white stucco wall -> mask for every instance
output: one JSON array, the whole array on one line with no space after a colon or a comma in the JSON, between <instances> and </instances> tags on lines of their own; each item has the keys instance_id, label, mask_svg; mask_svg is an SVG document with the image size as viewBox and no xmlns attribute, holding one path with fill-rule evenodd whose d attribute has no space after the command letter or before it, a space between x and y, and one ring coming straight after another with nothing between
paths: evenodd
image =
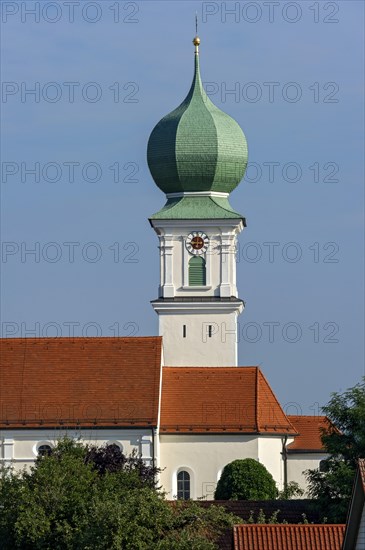
<instances>
[{"instance_id":1,"label":"white stucco wall","mask_svg":"<svg viewBox=\"0 0 365 550\"><path fill-rule=\"evenodd\" d=\"M264 437L260 437L258 440L259 458L261 463L265 465L265 466L272 475L276 482L279 490L283 490L284 476L284 465L281 452L282 452L282 438Z\"/></svg>"},{"instance_id":2,"label":"white stucco wall","mask_svg":"<svg viewBox=\"0 0 365 550\"><path fill-rule=\"evenodd\" d=\"M151 431L135 430L121 430L117 429L113 430L105 429L91 430L65 430L53 429L31 430L4 430L0 439L0 458L2 462L8 465L12 464L16 469L20 469L33 463L37 455L37 450L40 444L48 444L52 446L56 444L57 440L65 436L77 439L81 437L84 442L96 445L102 445L106 443L117 443L122 447L124 454L129 455L135 448L139 454L140 452L147 463L151 463L153 450L152 445L152 436Z\"/></svg>"},{"instance_id":3,"label":"white stucco wall","mask_svg":"<svg viewBox=\"0 0 365 550\"><path fill-rule=\"evenodd\" d=\"M154 220L153 225L160 241L160 274L159 297L167 299L163 302L154 301L152 305L159 316L159 333L163 338L165 364L171 366L237 366L237 318L243 307L242 302L223 302L218 299L237 297L235 252L237 235L243 229L242 220L219 220L219 226L216 220ZM206 263L206 286L189 286L189 261L193 256L187 249L188 235L195 231L202 231L209 239L208 249L202 256ZM203 299L217 297L217 302L186 301L190 298ZM168 302L172 298L185 301Z\"/></svg>"},{"instance_id":4,"label":"white stucco wall","mask_svg":"<svg viewBox=\"0 0 365 550\"><path fill-rule=\"evenodd\" d=\"M244 435L212 435L191 435L187 434L175 435L160 435L161 447L160 451L161 457L160 462L161 468L165 468L161 475L161 482L167 492L167 498L175 498L177 493L176 477L179 470L187 470L191 477L191 498L195 499L204 497L208 499L213 498L217 482L225 465L237 459L252 458L260 461L270 472L273 476L279 489L282 489L283 477L283 465L281 459L281 437L263 437Z\"/></svg>"},{"instance_id":5,"label":"white stucco wall","mask_svg":"<svg viewBox=\"0 0 365 550\"><path fill-rule=\"evenodd\" d=\"M293 481L297 482L302 489L306 491L307 487L307 482L305 476L303 472L308 469L314 469L318 468L321 460L327 458L328 455L321 453L289 453L287 462L288 482ZM307 496L306 493L303 497Z\"/></svg>"},{"instance_id":6,"label":"white stucco wall","mask_svg":"<svg viewBox=\"0 0 365 550\"><path fill-rule=\"evenodd\" d=\"M188 310L176 313L168 312L159 314L159 334L163 336L164 360L167 366L236 366L238 361L237 356L237 313L233 311L229 313L220 312L212 308L201 312ZM183 325L186 326L186 337L183 336ZM209 326L211 326L211 338L209 334Z\"/></svg>"},{"instance_id":7,"label":"white stucco wall","mask_svg":"<svg viewBox=\"0 0 365 550\"><path fill-rule=\"evenodd\" d=\"M153 452L155 452L156 462L163 470L160 476L160 482L170 499L174 498L177 493L176 477L179 470L188 470L191 476L191 498L213 498L217 482L225 465L239 458L252 458L260 461L273 476L280 491L283 487L284 473L281 451L282 447L281 436L259 436L228 434L212 434L208 435L190 434L163 434L155 437L155 448L153 449L151 430L93 429L79 431L75 430L44 429L40 430L30 429L28 430L3 430L0 439L0 461L19 469L34 463L39 445L46 444L55 445L58 439L66 435L73 438L79 438L88 443L98 445L114 442L121 445L124 453L128 455L135 449L147 463L152 464ZM305 490L306 480L302 473L306 469L319 467L319 463L326 455L315 453L298 453L288 456L288 481L296 481Z\"/></svg>"}]
</instances>

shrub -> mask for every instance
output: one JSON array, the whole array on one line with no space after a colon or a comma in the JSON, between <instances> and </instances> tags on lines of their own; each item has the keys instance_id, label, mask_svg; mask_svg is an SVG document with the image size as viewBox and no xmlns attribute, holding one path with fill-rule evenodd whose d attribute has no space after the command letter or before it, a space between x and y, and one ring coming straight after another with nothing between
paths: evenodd
<instances>
[{"instance_id":1,"label":"shrub","mask_svg":"<svg viewBox=\"0 0 365 550\"><path fill-rule=\"evenodd\" d=\"M264 466L254 459L243 459L236 460L225 466L215 492L215 500L268 500L275 499L278 494L275 482L272 476Z\"/></svg>"}]
</instances>

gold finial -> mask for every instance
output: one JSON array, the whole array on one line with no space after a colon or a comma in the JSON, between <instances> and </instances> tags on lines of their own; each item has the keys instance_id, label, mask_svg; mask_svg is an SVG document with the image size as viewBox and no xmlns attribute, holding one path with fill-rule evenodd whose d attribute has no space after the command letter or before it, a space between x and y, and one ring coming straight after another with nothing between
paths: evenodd
<instances>
[{"instance_id":1,"label":"gold finial","mask_svg":"<svg viewBox=\"0 0 365 550\"><path fill-rule=\"evenodd\" d=\"M198 16L197 11L195 17L196 31L196 35L194 39L193 38L193 43L195 47L195 52L196 54L199 53L199 48L200 42L201 42L199 37L198 36Z\"/></svg>"}]
</instances>

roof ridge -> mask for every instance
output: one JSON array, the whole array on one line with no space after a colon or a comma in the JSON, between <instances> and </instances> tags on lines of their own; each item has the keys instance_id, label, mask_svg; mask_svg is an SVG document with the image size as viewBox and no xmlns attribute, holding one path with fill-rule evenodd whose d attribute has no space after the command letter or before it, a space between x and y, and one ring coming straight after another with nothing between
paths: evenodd
<instances>
[{"instance_id":1,"label":"roof ridge","mask_svg":"<svg viewBox=\"0 0 365 550\"><path fill-rule=\"evenodd\" d=\"M270 384L263 373L261 369L258 367L258 376L262 375L261 376L262 379L266 385L266 387L271 394L274 399L275 402L278 406L282 412L288 423L295 433L292 435L298 435L298 432L294 426L290 421L288 417L284 411L273 390Z\"/></svg>"},{"instance_id":2,"label":"roof ridge","mask_svg":"<svg viewBox=\"0 0 365 550\"><path fill-rule=\"evenodd\" d=\"M192 369L196 370L201 369L201 370L216 369L222 371L227 370L231 370L239 372L242 369L248 370L249 369L256 369L259 367L253 366L242 367L232 366L228 367L228 366L179 366L172 366L166 365L162 368L167 369L177 369L181 370L186 369Z\"/></svg>"},{"instance_id":3,"label":"roof ridge","mask_svg":"<svg viewBox=\"0 0 365 550\"><path fill-rule=\"evenodd\" d=\"M64 336L66 337L60 336L62 337L24 337L4 338L0 337L0 343L21 342L27 343L34 342L50 342L77 341L88 341L92 342L101 341L120 341L143 340L161 340L163 336Z\"/></svg>"},{"instance_id":4,"label":"roof ridge","mask_svg":"<svg viewBox=\"0 0 365 550\"><path fill-rule=\"evenodd\" d=\"M240 214L232 208L230 208L230 209L224 206L217 201L218 197L212 197L212 196L208 198L216 205L220 208L227 212L236 214L240 216L242 215ZM218 169L218 167L216 170L217 173ZM228 198L227 201L228 203Z\"/></svg>"},{"instance_id":5,"label":"roof ridge","mask_svg":"<svg viewBox=\"0 0 365 550\"><path fill-rule=\"evenodd\" d=\"M19 399L20 405L20 412L22 418L23 416L23 402L24 378L26 363L27 342L25 342L23 353L23 355L21 369L20 391Z\"/></svg>"},{"instance_id":6,"label":"roof ridge","mask_svg":"<svg viewBox=\"0 0 365 550\"><path fill-rule=\"evenodd\" d=\"M256 367L255 378L255 402L256 406L255 413L255 418L256 428L258 432L260 431L259 420L259 416L258 412L259 408L259 380L258 382L259 374L260 370L259 367Z\"/></svg>"},{"instance_id":7,"label":"roof ridge","mask_svg":"<svg viewBox=\"0 0 365 550\"><path fill-rule=\"evenodd\" d=\"M325 415L303 415L305 414L299 415L288 415L290 414L286 415L289 417L296 418L329 418Z\"/></svg>"}]
</instances>

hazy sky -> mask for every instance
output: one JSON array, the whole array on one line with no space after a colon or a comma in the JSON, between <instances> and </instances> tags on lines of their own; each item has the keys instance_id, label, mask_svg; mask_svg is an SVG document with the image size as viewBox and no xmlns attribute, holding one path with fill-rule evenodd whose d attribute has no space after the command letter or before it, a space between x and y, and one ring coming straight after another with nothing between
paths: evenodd
<instances>
[{"instance_id":1,"label":"hazy sky","mask_svg":"<svg viewBox=\"0 0 365 550\"><path fill-rule=\"evenodd\" d=\"M157 238L147 219L164 204L164 195L155 187L146 163L147 139L157 121L180 103L190 87L193 70L194 15L198 10L202 78L213 102L237 120L247 135L250 165L245 179L231 197L232 206L247 217L247 227L239 239L238 287L247 307L240 318L239 364L260 365L287 412L317 413L333 391L341 391L355 384L364 372L363 213L363 44L364 6L362 1L318 2L192 2L188 1L82 2L2 2L2 241L2 286L1 319L3 336L46 335L157 335L157 318L148 302L157 297L159 258Z\"/></svg>"}]
</instances>

